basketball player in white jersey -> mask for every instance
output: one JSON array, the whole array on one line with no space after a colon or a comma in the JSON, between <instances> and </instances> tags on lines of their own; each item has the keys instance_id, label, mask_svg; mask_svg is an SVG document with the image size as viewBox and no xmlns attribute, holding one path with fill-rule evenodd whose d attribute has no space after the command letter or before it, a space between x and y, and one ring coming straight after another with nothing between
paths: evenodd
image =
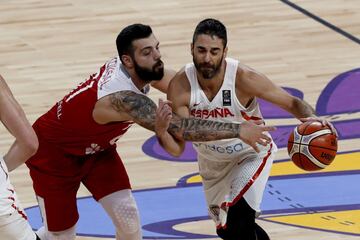
<instances>
[{"instance_id":1,"label":"basketball player in white jersey","mask_svg":"<svg viewBox=\"0 0 360 240\"><path fill-rule=\"evenodd\" d=\"M39 239L32 230L27 220L27 217L19 202L15 191L9 180L9 172L26 161L29 157L35 153L38 147L38 140L35 133L20 106L15 99L5 81L0 74L0 117L1 121L11 134L16 138L15 142L7 153L2 157L0 157L0 239L13 240L32 240Z\"/></svg>"},{"instance_id":2,"label":"basketball player in white jersey","mask_svg":"<svg viewBox=\"0 0 360 240\"><path fill-rule=\"evenodd\" d=\"M171 103L175 115L171 115L169 104L160 100L157 112L156 132L161 144L167 151L175 156L180 155L184 149L185 142L174 135L169 134L167 129L175 127L170 122L179 117L192 117L198 119L210 119L228 123L264 122L256 98L262 98L286 110L304 121L318 119L314 114L313 108L305 102L290 95L281 88L275 85L263 75L231 58L226 58L227 48L227 35L225 26L219 21L214 19L205 19L198 24L194 33L191 48L193 63L188 64L178 72L171 82L168 91L168 99ZM193 145L198 154L199 171L202 178L209 214L216 224L217 233L222 239L231 240L266 240L270 238L263 229L255 223L255 218L260 212L260 204L272 163L277 148L273 140L268 144L259 144L255 150L240 138L207 142L194 142ZM333 128L329 123L323 120L323 124L328 124ZM219 134L218 130L212 134Z\"/></svg>"},{"instance_id":3,"label":"basketball player in white jersey","mask_svg":"<svg viewBox=\"0 0 360 240\"><path fill-rule=\"evenodd\" d=\"M44 227L37 231L41 239L71 240L76 238L76 226L79 216L77 209L76 195L81 182L86 187L111 217L116 229L116 239L127 240L137 240L142 239L141 227L137 207L132 195L130 182L124 165L116 150L116 142L127 130L132 124L136 123L145 128L154 131L156 106L146 95L149 91L151 85L163 91L167 90L169 80L175 73L164 68L159 49L159 42L154 35L150 26L139 24L133 24L123 29L119 34L116 41L118 51L118 55L105 63L96 74L92 74L87 81L81 83L35 122L33 126L39 140L39 149L36 154L27 161L44 222ZM238 124L232 124L233 128L229 128L226 124L215 125L222 131L214 137L207 133L213 132L213 122L198 119L178 119L173 123L176 128L171 129L172 133L186 140L209 140L239 137L253 145L257 142L264 143L271 139L262 133L274 127L259 126L252 123Z\"/></svg>"}]
</instances>

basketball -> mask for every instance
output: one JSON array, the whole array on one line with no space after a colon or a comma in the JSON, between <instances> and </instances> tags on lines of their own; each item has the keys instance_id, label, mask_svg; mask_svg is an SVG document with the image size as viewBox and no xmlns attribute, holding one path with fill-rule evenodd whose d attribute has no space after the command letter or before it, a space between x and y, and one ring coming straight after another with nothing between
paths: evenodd
<instances>
[{"instance_id":1,"label":"basketball","mask_svg":"<svg viewBox=\"0 0 360 240\"><path fill-rule=\"evenodd\" d=\"M330 165L334 159L336 155L337 151L337 137L328 126L323 126L320 122L316 121L307 121L297 126L291 134L290 134L287 147L290 158L295 165L302 169L306 171L314 171L323 169Z\"/></svg>"}]
</instances>

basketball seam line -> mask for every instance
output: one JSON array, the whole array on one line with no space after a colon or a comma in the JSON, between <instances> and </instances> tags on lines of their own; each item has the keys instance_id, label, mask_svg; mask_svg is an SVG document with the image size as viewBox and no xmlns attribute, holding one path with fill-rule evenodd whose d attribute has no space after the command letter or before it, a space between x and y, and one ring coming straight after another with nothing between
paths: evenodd
<instances>
[{"instance_id":1,"label":"basketball seam line","mask_svg":"<svg viewBox=\"0 0 360 240\"><path fill-rule=\"evenodd\" d=\"M288 142L291 143L295 144L293 143L306 146L310 146L323 149L329 150L337 152L337 150L328 148L315 145L308 144L304 144L297 142Z\"/></svg>"}]
</instances>

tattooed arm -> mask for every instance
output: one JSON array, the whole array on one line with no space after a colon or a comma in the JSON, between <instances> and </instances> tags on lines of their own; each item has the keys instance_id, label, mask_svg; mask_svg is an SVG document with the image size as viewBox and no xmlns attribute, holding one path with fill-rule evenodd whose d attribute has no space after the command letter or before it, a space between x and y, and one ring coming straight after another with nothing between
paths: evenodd
<instances>
[{"instance_id":1,"label":"tattooed arm","mask_svg":"<svg viewBox=\"0 0 360 240\"><path fill-rule=\"evenodd\" d=\"M181 118L176 115L173 115L169 122L168 128L164 129L169 132L167 136L180 141L207 141L231 138L241 138L246 142L253 146L257 142L263 144L271 139L261 132L274 129L271 127L258 126L252 123L241 124L225 123L207 120L188 118ZM93 115L95 121L101 124L117 121L133 121L147 129L155 132L156 105L151 99L146 96L130 91L121 91L109 95L98 101L95 107ZM254 130L253 128L258 131L251 132L249 129Z\"/></svg>"},{"instance_id":2,"label":"tattooed arm","mask_svg":"<svg viewBox=\"0 0 360 240\"><path fill-rule=\"evenodd\" d=\"M263 145L264 146L271 142L271 138L263 132L275 130L276 127L259 125L263 123L262 121L244 122L240 124L234 123L228 123L192 118L181 118L172 112L168 102L163 102L160 98L159 103L159 107L156 112L155 131L158 138L159 142L163 147L167 151L174 156L180 156L185 147L185 141L208 141L232 138L240 138L246 143L253 147L256 152L260 151L257 144Z\"/></svg>"},{"instance_id":3,"label":"tattooed arm","mask_svg":"<svg viewBox=\"0 0 360 240\"><path fill-rule=\"evenodd\" d=\"M227 138L234 138L239 137L240 124L235 124L218 122L191 118L182 118L174 116L171 120L168 131L179 138L192 141L208 141ZM157 107L151 99L143 95L137 94L131 91L123 91L111 95L111 102L114 109L119 112L126 112L132 119L135 122L148 130L155 131L155 116ZM219 133L215 132L219 130Z\"/></svg>"},{"instance_id":4,"label":"tattooed arm","mask_svg":"<svg viewBox=\"0 0 360 240\"><path fill-rule=\"evenodd\" d=\"M154 131L155 127L154 118L155 120L155 114L157 106L151 99L144 95L138 94L134 92L130 91L122 91L110 95L111 105L113 109L119 113L125 113L129 116L131 120L135 122L141 126L149 130Z\"/></svg>"},{"instance_id":5,"label":"tattooed arm","mask_svg":"<svg viewBox=\"0 0 360 240\"><path fill-rule=\"evenodd\" d=\"M176 115L170 120L170 125L167 130L173 135L183 140L196 141L209 141L230 138L239 138L241 133L240 129L242 125L233 123L228 123L206 120L191 118L181 118ZM118 113L124 112L128 114L134 122L151 131L155 131L155 118L157 106L151 99L146 96L130 91L123 91L111 94L111 105Z\"/></svg>"}]
</instances>

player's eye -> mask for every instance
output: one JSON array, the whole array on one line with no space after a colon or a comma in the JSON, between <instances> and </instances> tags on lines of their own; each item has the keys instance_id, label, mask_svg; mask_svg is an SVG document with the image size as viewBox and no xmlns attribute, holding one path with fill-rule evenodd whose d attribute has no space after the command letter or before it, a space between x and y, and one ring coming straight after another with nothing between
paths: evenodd
<instances>
[{"instance_id":1,"label":"player's eye","mask_svg":"<svg viewBox=\"0 0 360 240\"><path fill-rule=\"evenodd\" d=\"M150 50L146 50L141 53L145 56L147 56L152 52Z\"/></svg>"}]
</instances>

